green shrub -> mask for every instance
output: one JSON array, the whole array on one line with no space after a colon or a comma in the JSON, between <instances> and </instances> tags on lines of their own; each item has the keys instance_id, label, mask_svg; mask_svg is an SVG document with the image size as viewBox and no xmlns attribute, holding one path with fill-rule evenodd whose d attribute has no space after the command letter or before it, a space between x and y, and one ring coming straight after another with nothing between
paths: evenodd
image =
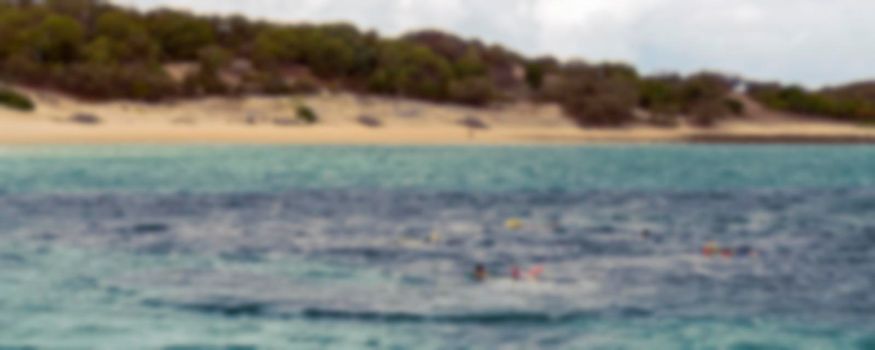
<instances>
[{"instance_id":1,"label":"green shrub","mask_svg":"<svg viewBox=\"0 0 875 350\"><path fill-rule=\"evenodd\" d=\"M775 84L753 84L749 92L752 97L769 108L803 114L828 116L836 119L863 122L875 119L875 101L870 100L865 96L847 93L840 88L832 90L810 91L800 87L792 86L782 86Z\"/></svg>"},{"instance_id":2,"label":"green shrub","mask_svg":"<svg viewBox=\"0 0 875 350\"><path fill-rule=\"evenodd\" d=\"M21 111L31 111L35 109L34 103L27 97L12 90L0 87L0 105L13 109Z\"/></svg>"},{"instance_id":3,"label":"green shrub","mask_svg":"<svg viewBox=\"0 0 875 350\"><path fill-rule=\"evenodd\" d=\"M745 108L743 103L736 99L732 98L729 98L725 100L726 107L735 115L743 115L745 112Z\"/></svg>"},{"instance_id":4,"label":"green shrub","mask_svg":"<svg viewBox=\"0 0 875 350\"><path fill-rule=\"evenodd\" d=\"M304 105L300 105L297 109L296 119L307 124L313 124L317 123L319 119L318 116L314 110L308 106Z\"/></svg>"}]
</instances>

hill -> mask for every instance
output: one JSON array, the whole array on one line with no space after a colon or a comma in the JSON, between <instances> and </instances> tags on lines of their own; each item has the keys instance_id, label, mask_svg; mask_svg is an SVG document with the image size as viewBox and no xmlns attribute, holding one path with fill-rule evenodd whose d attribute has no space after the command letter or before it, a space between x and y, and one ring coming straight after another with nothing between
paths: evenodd
<instances>
[{"instance_id":1,"label":"hill","mask_svg":"<svg viewBox=\"0 0 875 350\"><path fill-rule=\"evenodd\" d=\"M662 127L685 125L706 127L744 115L744 106L733 93L744 83L744 79L706 72L685 76L670 74L643 76L632 66L620 63L592 63L578 60L562 61L552 57L527 57L504 47L433 30L416 31L397 37L384 37L344 23L312 24L286 24L252 20L239 16L205 16L172 9L162 9L144 13L98 0L0 0L0 81L31 88L59 91L87 100L106 101L122 99L151 102L222 96L285 96L329 91L405 98L480 107L523 102L556 103L575 124L591 127L617 127L641 122ZM875 105L871 83L814 91L776 84L749 83L751 96L770 108L796 113L827 115L837 119L859 122L875 121Z\"/></svg>"}]
</instances>

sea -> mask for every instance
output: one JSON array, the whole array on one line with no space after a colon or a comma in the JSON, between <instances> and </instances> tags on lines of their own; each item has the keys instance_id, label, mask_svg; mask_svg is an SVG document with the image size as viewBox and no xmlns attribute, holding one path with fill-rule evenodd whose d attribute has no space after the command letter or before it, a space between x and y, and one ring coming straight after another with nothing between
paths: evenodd
<instances>
[{"instance_id":1,"label":"sea","mask_svg":"<svg viewBox=\"0 0 875 350\"><path fill-rule=\"evenodd\" d=\"M556 349L875 350L875 147L842 145L650 145L423 147L146 145L138 146L0 146L0 349Z\"/></svg>"}]
</instances>

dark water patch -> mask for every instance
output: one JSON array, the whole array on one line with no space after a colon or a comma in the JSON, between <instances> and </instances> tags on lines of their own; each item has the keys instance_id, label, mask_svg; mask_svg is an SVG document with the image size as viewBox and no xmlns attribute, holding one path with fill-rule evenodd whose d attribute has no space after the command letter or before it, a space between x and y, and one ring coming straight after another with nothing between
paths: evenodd
<instances>
[{"instance_id":1,"label":"dark water patch","mask_svg":"<svg viewBox=\"0 0 875 350\"><path fill-rule=\"evenodd\" d=\"M270 253L270 249L263 247L245 247L245 246L233 250L220 253L221 258L229 261L249 263L259 263L265 261L265 255Z\"/></svg>"},{"instance_id":2,"label":"dark water patch","mask_svg":"<svg viewBox=\"0 0 875 350\"><path fill-rule=\"evenodd\" d=\"M748 342L739 342L729 346L729 350L792 350L795 348L783 345L766 343Z\"/></svg>"},{"instance_id":3,"label":"dark water patch","mask_svg":"<svg viewBox=\"0 0 875 350\"><path fill-rule=\"evenodd\" d=\"M149 299L142 302L145 306L157 308L162 308L170 306L187 311L217 315L234 318L241 317L264 317L269 316L268 311L272 309L271 305L267 303L252 301L229 299L224 299L206 300L201 302L181 303L172 304L156 299Z\"/></svg>"},{"instance_id":4,"label":"dark water patch","mask_svg":"<svg viewBox=\"0 0 875 350\"><path fill-rule=\"evenodd\" d=\"M19 266L24 266L27 262L25 256L19 253L5 252L0 252L0 266L6 267Z\"/></svg>"},{"instance_id":5,"label":"dark water patch","mask_svg":"<svg viewBox=\"0 0 875 350\"><path fill-rule=\"evenodd\" d=\"M502 312L491 312L449 315L408 313L404 312L391 312L355 311L311 308L301 311L301 317L313 320L336 320L387 323L438 323L492 325L496 326L505 325L539 325L573 323L599 317L597 312L579 312L555 315L538 312L516 312L512 311ZM646 312L632 311L628 314L632 316L646 315Z\"/></svg>"},{"instance_id":6,"label":"dark water patch","mask_svg":"<svg viewBox=\"0 0 875 350\"><path fill-rule=\"evenodd\" d=\"M860 350L875 350L875 333L871 336L863 337L856 342L857 349Z\"/></svg>"},{"instance_id":7,"label":"dark water patch","mask_svg":"<svg viewBox=\"0 0 875 350\"><path fill-rule=\"evenodd\" d=\"M161 348L164 350L256 350L261 348L254 345L223 345L219 346L213 345L171 345Z\"/></svg>"},{"instance_id":8,"label":"dark water patch","mask_svg":"<svg viewBox=\"0 0 875 350\"><path fill-rule=\"evenodd\" d=\"M145 306L157 308L174 308L185 311L232 318L302 319L312 321L342 321L395 324L438 323L459 325L460 324L470 324L500 326L509 325L554 325L575 323L608 318L613 318L629 320L653 316L651 311L639 308L613 308L597 311L581 311L553 314L536 311L510 311L476 312L453 314L408 312L400 311L364 311L310 307L297 310L288 310L280 303L274 303L238 300L218 300L184 303L173 303L154 299L143 302Z\"/></svg>"},{"instance_id":9,"label":"dark water patch","mask_svg":"<svg viewBox=\"0 0 875 350\"><path fill-rule=\"evenodd\" d=\"M163 223L141 223L133 226L130 230L131 233L136 234L158 234L166 232L170 230L170 225Z\"/></svg>"},{"instance_id":10,"label":"dark water patch","mask_svg":"<svg viewBox=\"0 0 875 350\"><path fill-rule=\"evenodd\" d=\"M341 340L336 337L327 336L311 335L296 335L285 338L290 344L301 345L316 345L322 347L336 346Z\"/></svg>"}]
</instances>

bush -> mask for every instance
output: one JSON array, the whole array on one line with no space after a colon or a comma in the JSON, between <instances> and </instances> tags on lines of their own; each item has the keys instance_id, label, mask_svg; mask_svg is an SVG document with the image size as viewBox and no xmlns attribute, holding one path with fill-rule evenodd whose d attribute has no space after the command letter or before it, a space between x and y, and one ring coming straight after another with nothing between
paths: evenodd
<instances>
[{"instance_id":1,"label":"bush","mask_svg":"<svg viewBox=\"0 0 875 350\"><path fill-rule=\"evenodd\" d=\"M302 105L297 107L296 119L307 124L313 124L317 123L319 119L318 116L313 109L306 105Z\"/></svg>"},{"instance_id":2,"label":"bush","mask_svg":"<svg viewBox=\"0 0 875 350\"><path fill-rule=\"evenodd\" d=\"M859 85L850 85L850 87L842 87L817 91L809 91L799 86L783 86L776 84L759 84L753 83L749 90L749 94L756 100L770 108L803 114L828 116L837 119L863 122L875 120L875 100L866 95L864 90L860 90Z\"/></svg>"},{"instance_id":3,"label":"bush","mask_svg":"<svg viewBox=\"0 0 875 350\"><path fill-rule=\"evenodd\" d=\"M530 89L537 91L543 86L544 78L545 74L545 70L543 66L537 63L528 63L525 68L526 68L525 75L526 82Z\"/></svg>"},{"instance_id":4,"label":"bush","mask_svg":"<svg viewBox=\"0 0 875 350\"><path fill-rule=\"evenodd\" d=\"M56 80L61 87L79 96L95 99L104 99L125 98L137 100L156 101L175 96L180 92L177 86L161 67L152 65L130 65L120 66L93 64L78 64L59 71Z\"/></svg>"},{"instance_id":5,"label":"bush","mask_svg":"<svg viewBox=\"0 0 875 350\"><path fill-rule=\"evenodd\" d=\"M689 112L690 113L689 120L692 125L703 128L709 128L715 126L719 119L726 114L726 108L725 104L713 101L706 101L697 103L691 106Z\"/></svg>"},{"instance_id":6,"label":"bush","mask_svg":"<svg viewBox=\"0 0 875 350\"><path fill-rule=\"evenodd\" d=\"M35 109L35 104L27 97L12 90L0 87L0 105L8 107L15 110L24 111L31 111Z\"/></svg>"},{"instance_id":7,"label":"bush","mask_svg":"<svg viewBox=\"0 0 875 350\"><path fill-rule=\"evenodd\" d=\"M732 98L725 99L725 103L727 107L734 115L743 115L745 112L745 108L743 103L736 99Z\"/></svg>"},{"instance_id":8,"label":"bush","mask_svg":"<svg viewBox=\"0 0 875 350\"><path fill-rule=\"evenodd\" d=\"M488 104L492 101L496 94L495 89L491 81L487 78L470 78L460 81L455 81L450 85L449 94L449 99L454 102L474 106L483 106Z\"/></svg>"},{"instance_id":9,"label":"bush","mask_svg":"<svg viewBox=\"0 0 875 350\"><path fill-rule=\"evenodd\" d=\"M637 79L634 73L625 67L611 65L593 66L580 63L563 67L563 81L549 92L550 99L557 101L562 107L564 112L580 126L607 127L616 127L624 125L634 120L633 110L639 99L639 91Z\"/></svg>"},{"instance_id":10,"label":"bush","mask_svg":"<svg viewBox=\"0 0 875 350\"><path fill-rule=\"evenodd\" d=\"M433 100L446 100L453 73L450 63L427 48L408 43L392 41L381 43L378 63L380 67L370 77L369 85L371 90L382 93L387 93Z\"/></svg>"},{"instance_id":11,"label":"bush","mask_svg":"<svg viewBox=\"0 0 875 350\"><path fill-rule=\"evenodd\" d=\"M662 75L646 77L639 83L640 97L638 105L656 115L687 115L689 122L696 126L705 127L712 126L722 118L732 115L744 115L744 106L741 102L729 97L734 83L733 79L712 73L700 73L685 78L678 75Z\"/></svg>"},{"instance_id":12,"label":"bush","mask_svg":"<svg viewBox=\"0 0 875 350\"><path fill-rule=\"evenodd\" d=\"M569 100L564 103L563 108L579 126L602 127L617 127L622 126L633 120L634 118L630 104L619 97L607 94Z\"/></svg>"},{"instance_id":13,"label":"bush","mask_svg":"<svg viewBox=\"0 0 875 350\"><path fill-rule=\"evenodd\" d=\"M640 95L639 106L654 113L677 114L683 109L683 102L681 96L683 80L678 76L667 75L669 76L659 76L644 78L639 85Z\"/></svg>"}]
</instances>

